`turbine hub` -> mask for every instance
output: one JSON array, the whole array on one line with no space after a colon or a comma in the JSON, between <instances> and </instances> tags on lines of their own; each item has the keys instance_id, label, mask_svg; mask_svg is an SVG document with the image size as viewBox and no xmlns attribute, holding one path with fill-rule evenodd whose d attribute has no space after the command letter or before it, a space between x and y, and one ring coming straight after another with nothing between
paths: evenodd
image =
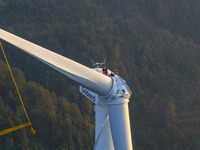
<instances>
[{"instance_id":1,"label":"turbine hub","mask_svg":"<svg viewBox=\"0 0 200 150\"><path fill-rule=\"evenodd\" d=\"M113 77L111 77L113 81L113 85L111 90L107 96L103 97L106 100L107 104L120 104L124 103L129 102L129 98L130 98L132 93L130 89L126 83L120 76L116 75Z\"/></svg>"}]
</instances>

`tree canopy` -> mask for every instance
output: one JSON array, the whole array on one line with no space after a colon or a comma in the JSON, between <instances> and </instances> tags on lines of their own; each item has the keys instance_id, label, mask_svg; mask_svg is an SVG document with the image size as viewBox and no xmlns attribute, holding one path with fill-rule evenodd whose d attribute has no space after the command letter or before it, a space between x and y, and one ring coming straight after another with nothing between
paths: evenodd
<instances>
[{"instance_id":1,"label":"tree canopy","mask_svg":"<svg viewBox=\"0 0 200 150\"><path fill-rule=\"evenodd\" d=\"M195 150L200 148L200 133L199 129L200 121L199 114L200 99L199 94L200 84L200 43L200 2L195 0L167 0L135 0L131 1L125 0L72 0L0 0L0 16L1 18L0 27L22 37L74 60L87 66L91 67L90 58L100 62L106 59L106 64L110 70L118 69L120 75L128 84L133 92L133 94L129 104L133 144L134 149L139 150L155 150L159 149L166 150ZM12 66L16 68L20 68L24 74L18 69L14 69L28 109L30 112L33 124L39 131L38 136L40 145L45 149L92 149L94 142L94 117L92 105L89 100L83 98L78 91L78 85L74 82L13 47L3 43ZM16 105L17 101L13 87L4 63L1 60L0 77L0 100L11 117L15 114L18 114L13 118L16 123L21 123L25 120L21 118L21 112ZM20 148L24 146L17 144L17 138L14 138L15 134L0 137L1 143L5 143L3 148L9 149ZM9 123L6 119L3 109L0 109L0 119L5 120L0 122L0 129L7 127ZM27 144L31 141L26 136L28 131L25 130L20 133Z\"/></svg>"}]
</instances>

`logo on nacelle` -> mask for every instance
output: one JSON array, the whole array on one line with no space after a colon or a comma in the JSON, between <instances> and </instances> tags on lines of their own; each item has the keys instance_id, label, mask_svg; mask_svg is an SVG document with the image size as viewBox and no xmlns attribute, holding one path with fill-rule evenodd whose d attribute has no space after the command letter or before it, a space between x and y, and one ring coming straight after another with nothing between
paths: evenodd
<instances>
[{"instance_id":1,"label":"logo on nacelle","mask_svg":"<svg viewBox=\"0 0 200 150\"><path fill-rule=\"evenodd\" d=\"M95 93L89 90L88 89L81 86L79 86L80 90L81 93L88 98L93 102L96 103L98 100L98 94Z\"/></svg>"}]
</instances>

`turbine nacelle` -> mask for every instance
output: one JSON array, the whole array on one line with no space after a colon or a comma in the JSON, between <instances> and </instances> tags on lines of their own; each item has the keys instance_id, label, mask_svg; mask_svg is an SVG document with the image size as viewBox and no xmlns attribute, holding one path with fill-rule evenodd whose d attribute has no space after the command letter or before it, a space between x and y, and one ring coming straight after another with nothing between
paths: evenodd
<instances>
[{"instance_id":1,"label":"turbine nacelle","mask_svg":"<svg viewBox=\"0 0 200 150\"><path fill-rule=\"evenodd\" d=\"M105 96L98 95L97 93L93 92L90 90L82 86L80 86L80 92L85 96L90 99L90 100L96 104L103 104L101 105L110 104L119 104L127 102L129 102L129 100L131 96L132 93L130 89L126 83L120 76L116 75L112 76L109 77L112 79L112 84L113 82L111 89L107 95ZM104 68L96 68L92 69L100 73L104 74L103 71ZM113 73L108 69L109 74ZM98 99L98 96L102 97L101 98L101 100Z\"/></svg>"}]
</instances>

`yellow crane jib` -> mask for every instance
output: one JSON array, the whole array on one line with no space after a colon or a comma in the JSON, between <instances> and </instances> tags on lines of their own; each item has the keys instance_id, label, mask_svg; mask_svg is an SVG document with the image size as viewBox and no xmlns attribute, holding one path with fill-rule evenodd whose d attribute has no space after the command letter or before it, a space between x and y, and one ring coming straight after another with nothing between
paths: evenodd
<instances>
[{"instance_id":1,"label":"yellow crane jib","mask_svg":"<svg viewBox=\"0 0 200 150\"><path fill-rule=\"evenodd\" d=\"M10 73L16 89L18 94L18 96L22 105L24 111L27 119L28 121L28 123L17 126L1 131L0 132L0 136L6 134L8 134L9 133L25 127L30 126L30 133L31 135L35 135L35 131L34 131L31 123L27 113L23 102L18 88L16 83L12 72L9 64L5 53L1 42L0 40L0 46L1 48L5 59Z\"/></svg>"}]
</instances>

